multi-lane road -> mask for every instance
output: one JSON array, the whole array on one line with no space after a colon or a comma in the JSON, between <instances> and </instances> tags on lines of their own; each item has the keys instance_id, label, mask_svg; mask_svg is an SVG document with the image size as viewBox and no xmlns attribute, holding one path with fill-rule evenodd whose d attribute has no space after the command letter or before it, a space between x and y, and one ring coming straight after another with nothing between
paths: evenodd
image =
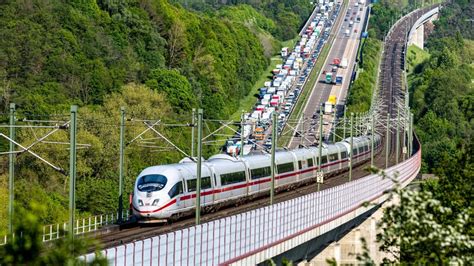
<instances>
[{"instance_id":1,"label":"multi-lane road","mask_svg":"<svg viewBox=\"0 0 474 266\"><path fill-rule=\"evenodd\" d=\"M289 148L296 148L301 144L306 145L310 145L317 141L319 124L319 116L314 114L318 112L321 105L328 100L329 96L333 95L337 96L337 105L342 107L345 103L352 72L354 66L362 29L368 8L364 5L355 6L358 0L350 0L348 6L341 11L340 16L332 34L336 34L334 41L320 73L312 73L313 75L318 74L318 80L311 90L311 94L305 106L297 126L298 131L304 132L304 134L294 134L289 144ZM331 85L324 82L325 79L324 72L331 72L332 68L332 62L334 58L347 58L348 62L347 70L339 68L337 73L344 76L342 85ZM331 116L324 116L325 124L330 125ZM325 130L328 131L330 127L326 125ZM349 35L348 37L345 30L349 30ZM360 22L356 21L359 16ZM350 26L351 20L353 25Z\"/></svg>"}]
</instances>

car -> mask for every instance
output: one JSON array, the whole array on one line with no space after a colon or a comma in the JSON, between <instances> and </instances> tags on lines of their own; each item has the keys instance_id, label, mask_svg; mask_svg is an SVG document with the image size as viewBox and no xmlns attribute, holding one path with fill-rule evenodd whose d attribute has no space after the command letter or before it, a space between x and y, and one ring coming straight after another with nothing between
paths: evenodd
<instances>
[{"instance_id":1,"label":"car","mask_svg":"<svg viewBox=\"0 0 474 266\"><path fill-rule=\"evenodd\" d=\"M347 21L347 17L343 19L345 20L343 21Z\"/></svg>"},{"instance_id":2,"label":"car","mask_svg":"<svg viewBox=\"0 0 474 266\"><path fill-rule=\"evenodd\" d=\"M357 29L355 29L354 32L357 33Z\"/></svg>"},{"instance_id":3,"label":"car","mask_svg":"<svg viewBox=\"0 0 474 266\"><path fill-rule=\"evenodd\" d=\"M360 11L363 11L363 8L361 6Z\"/></svg>"},{"instance_id":4,"label":"car","mask_svg":"<svg viewBox=\"0 0 474 266\"><path fill-rule=\"evenodd\" d=\"M351 13L354 15L355 15L358 13L356 12Z\"/></svg>"}]
</instances>

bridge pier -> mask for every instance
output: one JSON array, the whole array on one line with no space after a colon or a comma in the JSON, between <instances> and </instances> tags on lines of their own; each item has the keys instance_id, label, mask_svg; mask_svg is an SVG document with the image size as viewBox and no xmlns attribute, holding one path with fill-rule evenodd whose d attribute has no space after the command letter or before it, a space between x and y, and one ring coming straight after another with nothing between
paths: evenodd
<instances>
[{"instance_id":1,"label":"bridge pier","mask_svg":"<svg viewBox=\"0 0 474 266\"><path fill-rule=\"evenodd\" d=\"M424 24L421 24L417 29L416 27L413 37L413 41L412 43L422 49L424 49Z\"/></svg>"}]
</instances>

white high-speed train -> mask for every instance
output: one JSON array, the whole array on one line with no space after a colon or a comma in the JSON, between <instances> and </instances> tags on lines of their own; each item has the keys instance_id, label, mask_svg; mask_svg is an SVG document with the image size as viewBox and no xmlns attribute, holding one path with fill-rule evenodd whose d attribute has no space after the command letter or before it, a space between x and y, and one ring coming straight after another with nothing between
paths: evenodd
<instances>
[{"instance_id":1,"label":"white high-speed train","mask_svg":"<svg viewBox=\"0 0 474 266\"><path fill-rule=\"evenodd\" d=\"M148 167L141 172L136 180L131 205L135 217L139 222L164 221L177 216L194 211L196 202L196 163L186 157L180 163ZM246 199L268 191L271 184L271 155L250 155L237 158L221 154L217 154L202 162L201 197L201 207L212 207ZM302 182L314 181L318 168L317 164L319 151L317 146L276 152L276 159L275 188L289 187ZM322 147L322 170L325 174L337 172L347 169L349 166L350 138ZM357 164L370 158L371 136L353 137L353 165ZM374 135L374 141L375 151L381 147L381 139L380 135Z\"/></svg>"}]
</instances>

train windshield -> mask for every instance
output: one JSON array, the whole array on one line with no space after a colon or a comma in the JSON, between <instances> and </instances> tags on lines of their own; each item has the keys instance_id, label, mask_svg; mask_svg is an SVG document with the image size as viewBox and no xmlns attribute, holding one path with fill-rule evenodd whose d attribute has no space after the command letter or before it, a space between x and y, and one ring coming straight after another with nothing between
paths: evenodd
<instances>
[{"instance_id":1,"label":"train windshield","mask_svg":"<svg viewBox=\"0 0 474 266\"><path fill-rule=\"evenodd\" d=\"M139 178L137 185L138 190L144 192L150 192L162 190L165 186L167 182L167 178L165 176L161 175L147 175Z\"/></svg>"}]
</instances>

